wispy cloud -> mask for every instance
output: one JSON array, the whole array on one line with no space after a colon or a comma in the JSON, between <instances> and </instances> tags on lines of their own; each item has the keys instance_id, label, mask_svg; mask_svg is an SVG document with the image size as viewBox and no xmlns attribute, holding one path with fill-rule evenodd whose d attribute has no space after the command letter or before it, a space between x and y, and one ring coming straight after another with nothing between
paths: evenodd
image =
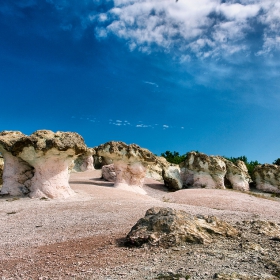
<instances>
[{"instance_id":1,"label":"wispy cloud","mask_svg":"<svg viewBox=\"0 0 280 280\"><path fill-rule=\"evenodd\" d=\"M155 124L151 124L143 123L143 121L138 121L138 122L133 124L133 123L127 120L122 120L118 119L114 120L115 119L109 119L106 121L101 121L96 118L97 117L82 115L83 116L78 116L72 115L70 119L74 119L88 122L92 123L96 123L98 125L113 125L118 127L123 126L138 128L161 129L161 130L170 129L184 129L184 127L182 126L176 126L165 124L161 124L157 123Z\"/></svg>"},{"instance_id":2,"label":"wispy cloud","mask_svg":"<svg viewBox=\"0 0 280 280\"><path fill-rule=\"evenodd\" d=\"M158 84L152 82L146 81L144 81L142 82L156 87L159 87Z\"/></svg>"}]
</instances>

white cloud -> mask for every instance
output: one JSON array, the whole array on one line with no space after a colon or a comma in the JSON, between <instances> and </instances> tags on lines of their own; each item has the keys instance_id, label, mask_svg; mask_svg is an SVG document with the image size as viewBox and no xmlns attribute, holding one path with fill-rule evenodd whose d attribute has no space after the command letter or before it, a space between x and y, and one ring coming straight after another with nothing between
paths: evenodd
<instances>
[{"instance_id":1,"label":"white cloud","mask_svg":"<svg viewBox=\"0 0 280 280\"><path fill-rule=\"evenodd\" d=\"M163 125L163 128L169 128L169 126L167 125Z\"/></svg>"},{"instance_id":2,"label":"white cloud","mask_svg":"<svg viewBox=\"0 0 280 280\"><path fill-rule=\"evenodd\" d=\"M241 20L245 20L249 18L255 17L258 13L260 9L260 6L256 4L250 5L251 4L246 5L242 5L238 3L224 3L220 5L217 10L221 12L227 19L232 20L240 21Z\"/></svg>"},{"instance_id":3,"label":"white cloud","mask_svg":"<svg viewBox=\"0 0 280 280\"><path fill-rule=\"evenodd\" d=\"M278 49L277 36L280 37L280 3L274 0L232 0L222 4L220 0L198 0L194 1L188 0L175 1L167 0L114 0L114 7L106 13L101 14L95 18L97 24L96 31L97 38L105 38L111 33L127 41L130 50L132 51L136 49L148 53L158 49L168 52L175 49L180 56L180 62L187 62L191 60L190 53L201 58L205 58L213 56L225 56L245 51L250 52L250 44L248 41L248 35L252 32L256 33L260 32L258 36L264 39L263 44L259 46L259 54L263 54ZM256 24L258 21L262 26L261 31ZM273 36L268 35L273 32Z\"/></svg>"},{"instance_id":4,"label":"white cloud","mask_svg":"<svg viewBox=\"0 0 280 280\"><path fill-rule=\"evenodd\" d=\"M144 128L151 127L151 125L150 125L139 124L135 126L138 128Z\"/></svg>"}]
</instances>

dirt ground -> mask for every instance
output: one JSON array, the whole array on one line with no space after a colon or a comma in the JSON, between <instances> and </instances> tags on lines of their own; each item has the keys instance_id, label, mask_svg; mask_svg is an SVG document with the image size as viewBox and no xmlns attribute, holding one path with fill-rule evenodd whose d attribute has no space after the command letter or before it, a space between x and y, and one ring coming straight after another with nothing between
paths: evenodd
<instances>
[{"instance_id":1,"label":"dirt ground","mask_svg":"<svg viewBox=\"0 0 280 280\"><path fill-rule=\"evenodd\" d=\"M280 226L280 200L266 197L260 194L247 194L230 190L188 189L170 192L159 182L147 178L144 188L148 195L143 195L115 189L113 183L102 180L100 170L96 170L80 173L71 173L70 184L76 193L74 197L64 200L60 200L0 197L0 279L108 279L264 279L280 279L280 240L275 236L262 234L253 227L254 221L271 221ZM124 238L138 219L144 216L146 210L155 206L181 209L191 214L214 215L230 223L240 230L241 234L238 239L218 239L212 244L187 244L179 248L162 249L145 246L141 248L128 248L124 246Z\"/></svg>"}]
</instances>

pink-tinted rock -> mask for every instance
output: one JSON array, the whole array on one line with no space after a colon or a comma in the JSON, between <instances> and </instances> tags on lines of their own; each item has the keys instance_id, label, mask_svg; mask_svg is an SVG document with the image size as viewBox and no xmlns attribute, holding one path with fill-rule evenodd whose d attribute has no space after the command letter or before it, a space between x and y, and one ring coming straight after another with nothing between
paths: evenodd
<instances>
[{"instance_id":1,"label":"pink-tinted rock","mask_svg":"<svg viewBox=\"0 0 280 280\"><path fill-rule=\"evenodd\" d=\"M106 180L111 182L115 182L116 180L116 176L114 164L109 164L111 165L106 165L102 166L102 178Z\"/></svg>"},{"instance_id":2,"label":"pink-tinted rock","mask_svg":"<svg viewBox=\"0 0 280 280\"><path fill-rule=\"evenodd\" d=\"M97 156L102 157L107 162L114 162L114 169L116 174L115 187L143 194L147 193L142 189L146 173L146 169L148 165L154 163L156 159L155 155L148 150L142 148L135 144L128 145L122 142L116 142L112 141L99 146L96 149L95 147Z\"/></svg>"},{"instance_id":3,"label":"pink-tinted rock","mask_svg":"<svg viewBox=\"0 0 280 280\"><path fill-rule=\"evenodd\" d=\"M142 194L146 194L146 192L142 189L143 183L144 185L144 180L146 173L146 169L140 162L130 163L129 165L125 163L122 161L118 161L114 163L114 165L116 174L115 187L121 189L131 191Z\"/></svg>"},{"instance_id":4,"label":"pink-tinted rock","mask_svg":"<svg viewBox=\"0 0 280 280\"><path fill-rule=\"evenodd\" d=\"M23 137L14 144L12 150L13 155L17 156L30 164L35 170L35 174L31 181L30 192L30 197L35 198L47 197L52 198L66 198L75 194L68 184L69 174L68 169L72 162L79 154L83 154L87 150L82 137L76 133L68 132L54 132L46 130L39 130L28 136Z\"/></svg>"}]
</instances>

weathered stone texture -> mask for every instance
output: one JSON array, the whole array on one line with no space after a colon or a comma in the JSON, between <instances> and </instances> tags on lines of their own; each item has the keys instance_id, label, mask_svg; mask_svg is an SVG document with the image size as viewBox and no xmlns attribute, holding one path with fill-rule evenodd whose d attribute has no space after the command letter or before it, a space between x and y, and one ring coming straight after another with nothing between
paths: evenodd
<instances>
[{"instance_id":1,"label":"weathered stone texture","mask_svg":"<svg viewBox=\"0 0 280 280\"><path fill-rule=\"evenodd\" d=\"M70 187L68 182L69 176L68 170L70 165L77 155L85 153L87 150L82 137L76 133L68 132L54 132L46 130L41 130L35 132L29 136L24 137L18 141L13 145L12 152L13 154L27 162L35 168L35 174L31 181L30 192L30 197L35 198L39 198L45 196L51 198L65 198L74 194L73 190Z\"/></svg>"},{"instance_id":2,"label":"weathered stone texture","mask_svg":"<svg viewBox=\"0 0 280 280\"><path fill-rule=\"evenodd\" d=\"M76 133L68 132L54 132L47 130L39 130L28 136L18 132L9 132L5 131L0 134L0 149L5 161L3 179L3 187L1 192L13 195L18 195L29 192L30 197L35 198L45 197L56 198L64 198L74 194L68 183L69 176L68 171L69 167L77 155L85 153L87 149L81 136Z\"/></svg>"},{"instance_id":3,"label":"weathered stone texture","mask_svg":"<svg viewBox=\"0 0 280 280\"><path fill-rule=\"evenodd\" d=\"M262 165L257 165L254 170L253 173L253 180L254 180L256 184L256 188L262 191L267 192L276 193L280 193L280 166L275 165L271 164L264 164Z\"/></svg>"},{"instance_id":4,"label":"weathered stone texture","mask_svg":"<svg viewBox=\"0 0 280 280\"><path fill-rule=\"evenodd\" d=\"M163 177L165 186L170 190L178 190L182 189L182 181L180 173L180 168L177 166L169 166L168 168L164 168L163 171Z\"/></svg>"},{"instance_id":5,"label":"weathered stone texture","mask_svg":"<svg viewBox=\"0 0 280 280\"><path fill-rule=\"evenodd\" d=\"M115 182L116 180L116 174L114 164L109 164L111 165L106 165L102 166L102 178L110 182Z\"/></svg>"},{"instance_id":6,"label":"weathered stone texture","mask_svg":"<svg viewBox=\"0 0 280 280\"><path fill-rule=\"evenodd\" d=\"M0 151L2 154L4 161L3 172L2 179L3 183L1 191L1 194L7 194L17 196L25 194L29 192L30 180L33 176L34 172L32 167L26 162L20 158L17 157L12 154L12 149L16 142L27 136L18 131L4 131L0 133Z\"/></svg>"},{"instance_id":7,"label":"weathered stone texture","mask_svg":"<svg viewBox=\"0 0 280 280\"><path fill-rule=\"evenodd\" d=\"M102 157L105 162L111 162L114 164L114 170L116 175L115 184L114 186L118 188L143 194L147 194L142 188L144 180L146 173L146 168L149 163L155 162L156 156L148 150L142 148L135 144L128 145L122 142L116 142L112 141L101 145L95 148L97 156ZM112 171L113 167L110 167Z\"/></svg>"},{"instance_id":8,"label":"weathered stone texture","mask_svg":"<svg viewBox=\"0 0 280 280\"><path fill-rule=\"evenodd\" d=\"M229 224L213 216L206 217L200 215L192 216L181 210L176 210L169 208L154 207L146 211L145 217L140 219L132 228L126 238L127 244L138 246L147 243L151 245L155 245L165 247L181 246L187 243L201 243L203 244L212 242L217 236L232 237L236 237L240 234L236 229Z\"/></svg>"},{"instance_id":9,"label":"weathered stone texture","mask_svg":"<svg viewBox=\"0 0 280 280\"><path fill-rule=\"evenodd\" d=\"M86 152L85 153L78 156L74 161L74 165L71 171L72 172L84 172L90 170L94 170L94 162L93 155L95 154L95 150L92 148L88 148Z\"/></svg>"},{"instance_id":10,"label":"weathered stone texture","mask_svg":"<svg viewBox=\"0 0 280 280\"><path fill-rule=\"evenodd\" d=\"M241 191L249 191L249 184L251 181L246 165L242 161L238 161L234 163L222 157L218 156L209 156L205 154L196 152L189 152L187 156L186 160L180 164L181 170L181 176L183 183L183 185L188 187L190 186L194 187L209 188L225 189L225 187L233 188L233 189Z\"/></svg>"},{"instance_id":11,"label":"weathered stone texture","mask_svg":"<svg viewBox=\"0 0 280 280\"><path fill-rule=\"evenodd\" d=\"M217 156L207 156L206 154L194 152L189 152L185 161L180 164L182 174L181 174L184 185L189 186L205 188L210 188L225 189L224 182L224 178L226 174L226 165L221 157Z\"/></svg>"},{"instance_id":12,"label":"weathered stone texture","mask_svg":"<svg viewBox=\"0 0 280 280\"><path fill-rule=\"evenodd\" d=\"M223 159L226 165L226 178L230 183L230 187L236 190L241 191L249 191L249 183L251 182L251 178L248 172L248 170L244 162L239 160L235 164L229 160Z\"/></svg>"}]
</instances>

